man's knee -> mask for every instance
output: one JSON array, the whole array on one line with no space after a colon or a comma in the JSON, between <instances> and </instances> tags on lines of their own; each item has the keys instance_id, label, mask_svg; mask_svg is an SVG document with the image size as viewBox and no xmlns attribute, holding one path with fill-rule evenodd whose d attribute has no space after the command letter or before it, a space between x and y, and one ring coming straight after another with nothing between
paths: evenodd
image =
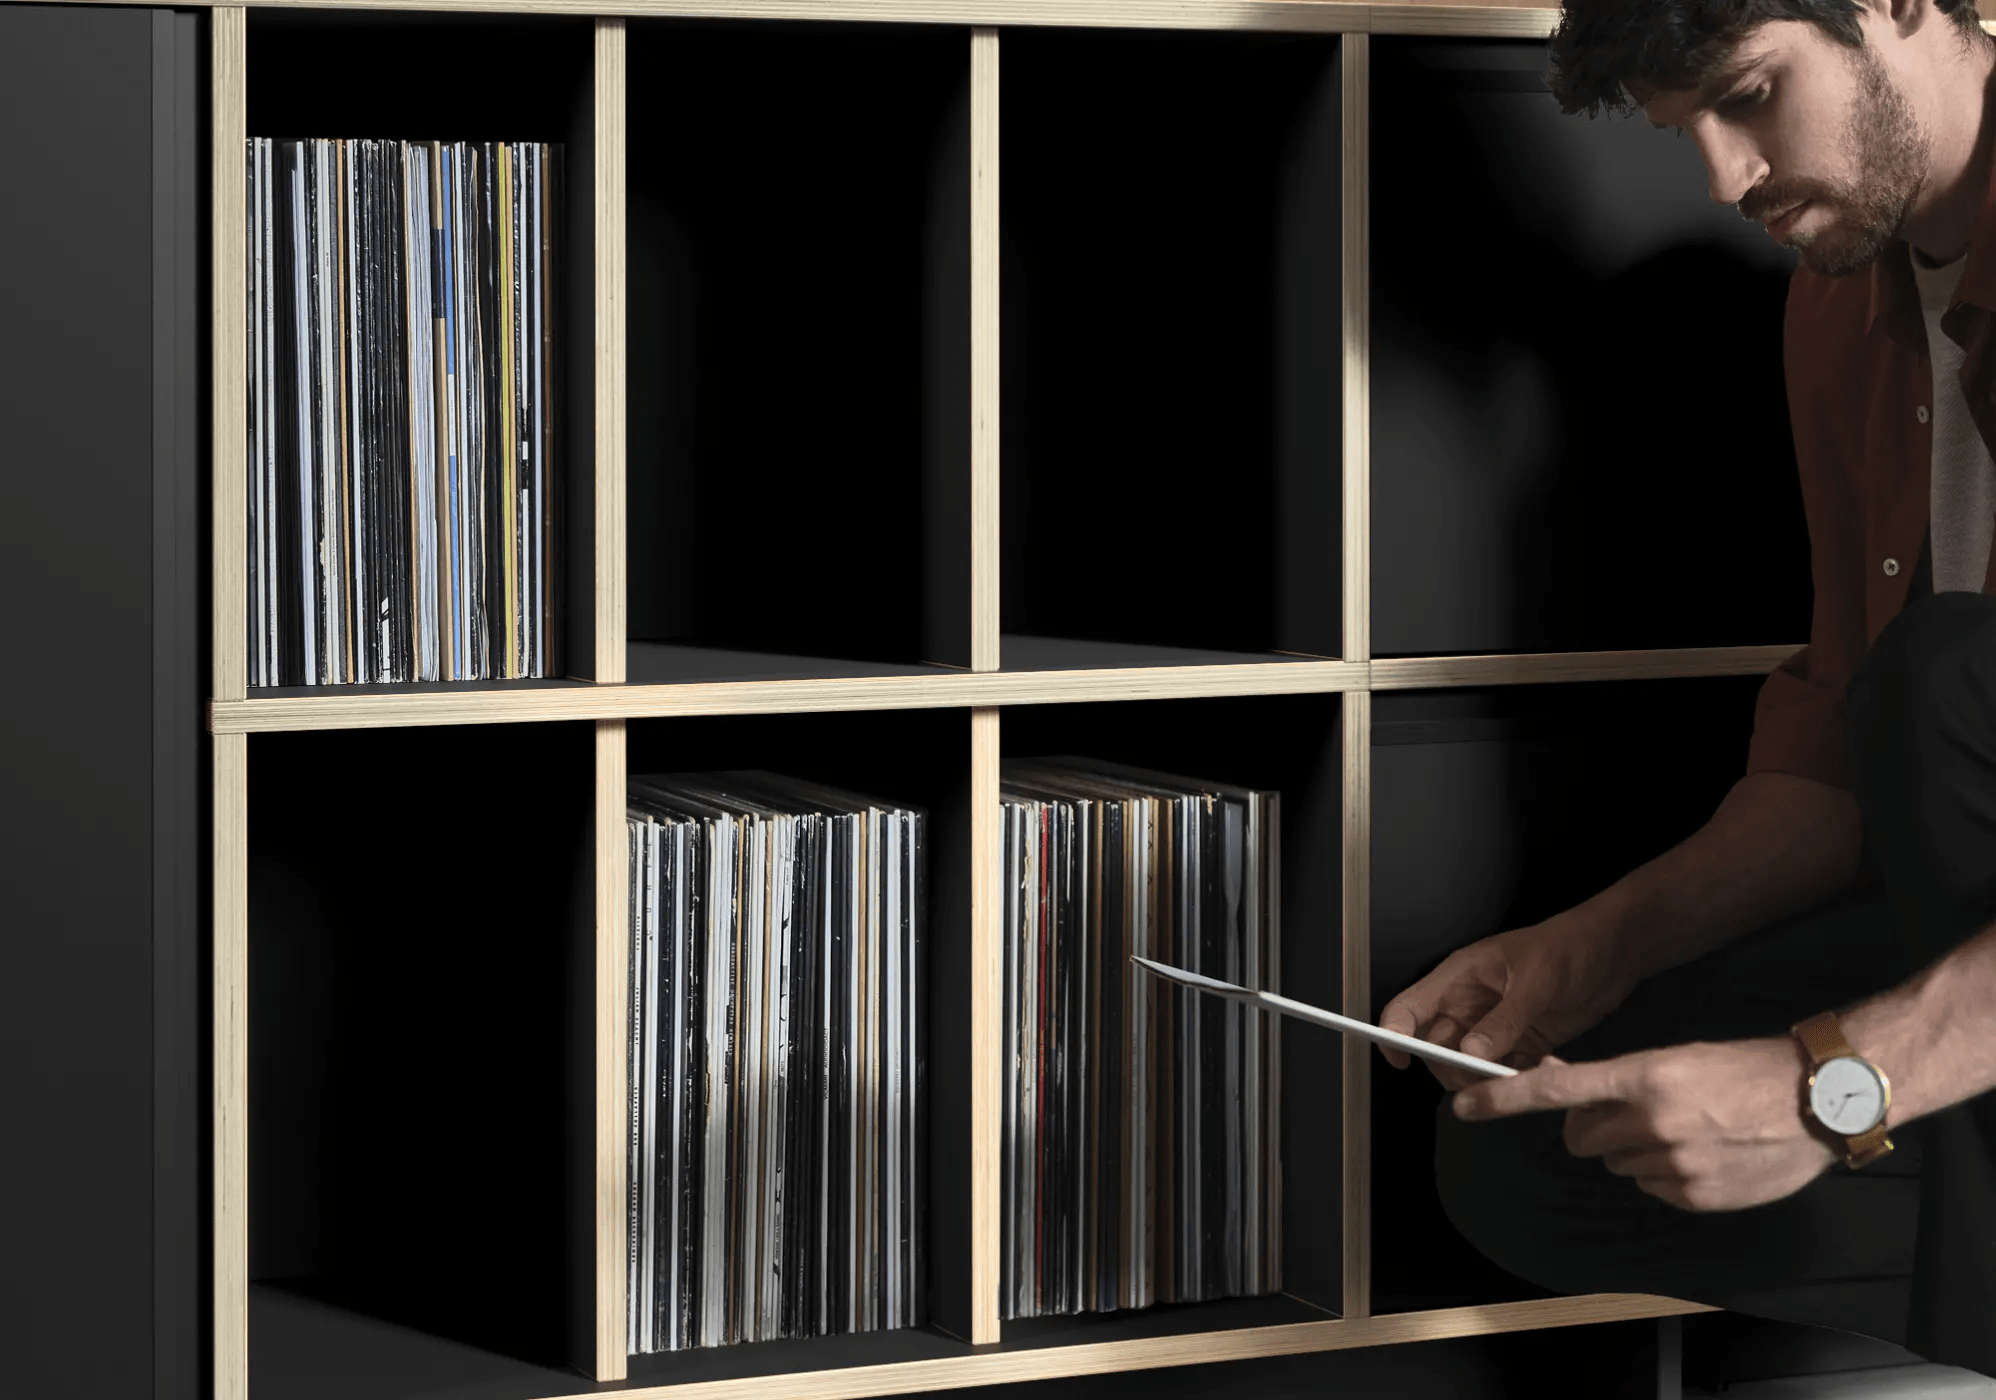
<instances>
[{"instance_id":1,"label":"man's knee","mask_svg":"<svg viewBox=\"0 0 1996 1400\"><path fill-rule=\"evenodd\" d=\"M1562 1245L1568 1203L1558 1188L1564 1165L1548 1158L1550 1153L1565 1154L1558 1137L1561 1120L1554 1114L1472 1124L1455 1119L1446 1098L1438 1112L1436 1136L1436 1186L1445 1213L1458 1232L1483 1256L1512 1274L1554 1291L1587 1291L1591 1284L1576 1278Z\"/></svg>"},{"instance_id":2,"label":"man's knee","mask_svg":"<svg viewBox=\"0 0 1996 1400\"><path fill-rule=\"evenodd\" d=\"M1860 775L1910 771L1938 763L1959 762L1964 743L1976 751L1996 752L1996 598L1950 591L1913 604L1885 628L1850 685L1847 698L1851 740Z\"/></svg>"}]
</instances>

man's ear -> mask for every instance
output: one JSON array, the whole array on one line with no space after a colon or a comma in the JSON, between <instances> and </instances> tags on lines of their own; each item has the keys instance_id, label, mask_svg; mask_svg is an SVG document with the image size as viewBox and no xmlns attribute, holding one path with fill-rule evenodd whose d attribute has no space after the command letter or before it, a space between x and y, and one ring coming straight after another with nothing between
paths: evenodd
<instances>
[{"instance_id":1,"label":"man's ear","mask_svg":"<svg viewBox=\"0 0 1996 1400\"><path fill-rule=\"evenodd\" d=\"M1947 19L1937 9L1932 0L1855 0L1861 10L1870 12L1875 18L1890 25L1900 39L1910 37L1931 21Z\"/></svg>"}]
</instances>

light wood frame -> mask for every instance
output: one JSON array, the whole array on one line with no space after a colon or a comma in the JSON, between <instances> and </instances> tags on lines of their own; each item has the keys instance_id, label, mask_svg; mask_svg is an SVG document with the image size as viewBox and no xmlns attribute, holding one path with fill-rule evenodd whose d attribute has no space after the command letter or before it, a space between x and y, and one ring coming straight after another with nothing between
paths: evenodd
<instances>
[{"instance_id":1,"label":"light wood frame","mask_svg":"<svg viewBox=\"0 0 1996 1400\"><path fill-rule=\"evenodd\" d=\"M622 812L627 720L652 717L954 707L971 711L972 873L972 1343L998 1343L1001 940L997 798L1002 707L1211 696L1341 693L1344 1008L1369 1015L1370 696L1382 690L1766 673L1794 650L1792 645L1530 655L1374 659L1370 654L1368 285L1369 33L1543 37L1557 12L1536 7L1342 4L1332 0L634 0L614 5L558 0L391 0L368 7L507 13L604 14L595 32L595 462L595 683L386 693L249 694L245 682L244 181L246 10L215 5L211 30L214 320L213 753L214 1394L221 1400L249 1397L247 1158L248 736L306 729L587 721L596 725L595 1323L585 1360L602 1381L624 1377L624 1103L627 934ZM625 15L923 21L965 26L970 47L972 668L901 675L627 686L624 677ZM999 24L1282 30L1342 34L1343 190L1343 658L1037 672L999 670ZM959 1358L630 1390L633 1397L715 1400L768 1396L856 1397L1675 1315L1704 1309L1664 1298L1605 1295L1372 1317L1370 1307L1369 1059L1349 1046L1344 1061L1344 1316L1339 1320L975 1354Z\"/></svg>"}]
</instances>

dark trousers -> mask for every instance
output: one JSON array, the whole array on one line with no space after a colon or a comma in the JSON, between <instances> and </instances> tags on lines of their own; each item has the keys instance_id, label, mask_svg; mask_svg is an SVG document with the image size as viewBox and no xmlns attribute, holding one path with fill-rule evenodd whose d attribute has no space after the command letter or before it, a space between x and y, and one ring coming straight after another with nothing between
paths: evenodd
<instances>
[{"instance_id":1,"label":"dark trousers","mask_svg":"<svg viewBox=\"0 0 1996 1400\"><path fill-rule=\"evenodd\" d=\"M1761 1316L1854 1330L1905 1344L1936 1360L1996 1375L1996 1095L1986 1095L1893 1134L1898 1151L1858 1173L1839 1165L1793 1197L1748 1211L1706 1214L1679 1211L1563 1148L1559 1114L1464 1125L1442 1105L1437 1132L1437 1185L1452 1222L1484 1254L1511 1272L1554 1291L1654 1292ZM1906 979L1996 919L1996 598L1949 592L1913 604L1884 631L1848 693L1849 728L1868 855L1883 880L1877 890L1763 931L1645 983L1613 1014L1560 1052L1569 1059L1596 1059L1667 1044L1776 1035L1815 1011L1841 1008Z\"/></svg>"}]
</instances>

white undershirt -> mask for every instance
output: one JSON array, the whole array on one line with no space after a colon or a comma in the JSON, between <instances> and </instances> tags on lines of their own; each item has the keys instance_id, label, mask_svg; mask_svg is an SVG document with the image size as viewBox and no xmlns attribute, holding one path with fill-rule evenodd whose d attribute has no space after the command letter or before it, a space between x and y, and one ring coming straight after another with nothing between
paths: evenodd
<instances>
[{"instance_id":1,"label":"white undershirt","mask_svg":"<svg viewBox=\"0 0 1996 1400\"><path fill-rule=\"evenodd\" d=\"M1940 318L1952 303L1966 258L1938 268L1929 268L1908 246L1925 320L1934 382L1930 492L1930 538L1933 591L1982 592L1996 519L1996 466L1970 414L1960 381L1964 352L1941 328Z\"/></svg>"}]
</instances>

